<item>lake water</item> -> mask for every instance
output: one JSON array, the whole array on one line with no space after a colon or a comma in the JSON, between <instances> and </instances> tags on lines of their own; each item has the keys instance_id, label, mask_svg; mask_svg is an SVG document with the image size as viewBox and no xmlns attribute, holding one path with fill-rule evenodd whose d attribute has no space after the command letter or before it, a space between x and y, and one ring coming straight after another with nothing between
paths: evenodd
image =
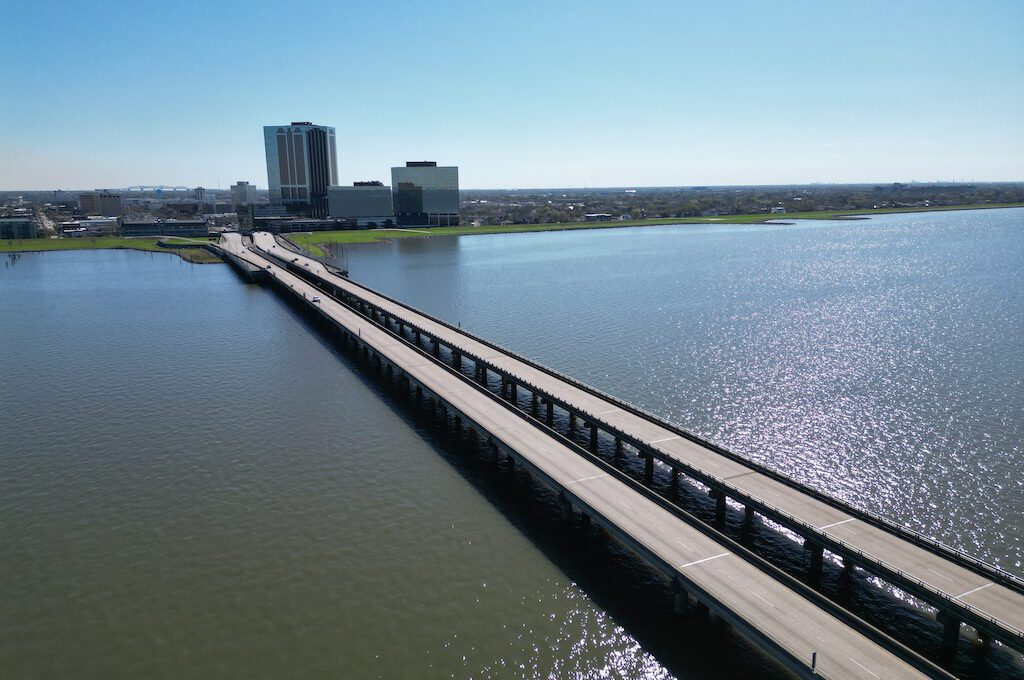
<instances>
[{"instance_id":1,"label":"lake water","mask_svg":"<svg viewBox=\"0 0 1024 680\"><path fill-rule=\"evenodd\" d=\"M0 591L0 675L15 677L652 677L714 677L779 673L726 626L673 619L665 584L614 543L564 530L552 499L521 473L493 463L469 438L444 431L373 371L336 349L270 290L245 285L227 267L190 265L173 256L122 251L25 254L0 271ZM1020 573L1023 458L1024 210L887 216L867 221L770 227L698 226L406 240L345 250L351 277L625 398L762 462ZM956 670L972 677L1021 671L1006 655L959 655ZM851 596L860 607L913 620L913 610L861 582Z\"/></svg>"}]
</instances>

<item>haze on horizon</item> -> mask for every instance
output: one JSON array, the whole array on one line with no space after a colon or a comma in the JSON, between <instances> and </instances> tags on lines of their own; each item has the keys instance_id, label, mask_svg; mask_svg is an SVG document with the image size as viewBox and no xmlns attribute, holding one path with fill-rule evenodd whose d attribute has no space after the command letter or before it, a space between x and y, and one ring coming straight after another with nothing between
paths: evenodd
<instances>
[{"instance_id":1,"label":"haze on horizon","mask_svg":"<svg viewBox=\"0 0 1024 680\"><path fill-rule=\"evenodd\" d=\"M238 179L266 187L262 126L304 119L338 128L339 180L389 179L390 166L427 158L459 166L462 188L510 188L725 185L921 181L1020 181L1024 177L1024 2L992 0L976 2L722 3L707 6L676 2L425 2L401 6L354 2L243 3L239 4L106 2L85 12L73 4L44 0L13 5L5 11L9 29L0 48L0 189L98 188L158 184L225 188Z\"/></svg>"}]
</instances>

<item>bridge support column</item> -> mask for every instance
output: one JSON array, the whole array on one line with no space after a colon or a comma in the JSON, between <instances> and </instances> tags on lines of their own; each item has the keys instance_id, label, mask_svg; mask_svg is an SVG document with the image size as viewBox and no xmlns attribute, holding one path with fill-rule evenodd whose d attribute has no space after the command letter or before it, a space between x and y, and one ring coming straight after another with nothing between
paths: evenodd
<instances>
[{"instance_id":1,"label":"bridge support column","mask_svg":"<svg viewBox=\"0 0 1024 680\"><path fill-rule=\"evenodd\" d=\"M589 447L590 451L595 452L597 451L598 443L598 429L595 423L588 423L590 430L590 436Z\"/></svg>"},{"instance_id":2,"label":"bridge support column","mask_svg":"<svg viewBox=\"0 0 1024 680\"><path fill-rule=\"evenodd\" d=\"M452 352L452 361L453 365L457 370L461 370L462 366L462 359L461 354L457 352Z\"/></svg>"},{"instance_id":3,"label":"bridge support column","mask_svg":"<svg viewBox=\"0 0 1024 680\"><path fill-rule=\"evenodd\" d=\"M432 352L435 357L440 355L440 342L435 338L430 340L432 347Z\"/></svg>"},{"instance_id":4,"label":"bridge support column","mask_svg":"<svg viewBox=\"0 0 1024 680\"><path fill-rule=\"evenodd\" d=\"M487 371L487 367L484 365L479 365L479 380L481 384L485 386L488 384Z\"/></svg>"},{"instance_id":5,"label":"bridge support column","mask_svg":"<svg viewBox=\"0 0 1024 680\"><path fill-rule=\"evenodd\" d=\"M539 408L539 397L535 392L531 396L531 413L535 418L538 414Z\"/></svg>"},{"instance_id":6,"label":"bridge support column","mask_svg":"<svg viewBox=\"0 0 1024 680\"><path fill-rule=\"evenodd\" d=\"M421 334L419 330L418 330L414 332L415 340L416 343L418 347L419 346L421 342Z\"/></svg>"},{"instance_id":7,"label":"bridge support column","mask_svg":"<svg viewBox=\"0 0 1024 680\"><path fill-rule=\"evenodd\" d=\"M575 433L576 427L576 415L570 412L569 417L569 434L571 435Z\"/></svg>"},{"instance_id":8,"label":"bridge support column","mask_svg":"<svg viewBox=\"0 0 1024 680\"><path fill-rule=\"evenodd\" d=\"M404 335L405 327L404 323L400 321L398 321L398 332L400 335Z\"/></svg>"},{"instance_id":9,"label":"bridge support column","mask_svg":"<svg viewBox=\"0 0 1024 680\"><path fill-rule=\"evenodd\" d=\"M744 509L744 522L747 527L752 527L754 520L755 512L754 508L748 505Z\"/></svg>"},{"instance_id":10,"label":"bridge support column","mask_svg":"<svg viewBox=\"0 0 1024 680\"><path fill-rule=\"evenodd\" d=\"M517 401L517 383L510 379L509 381L510 391L510 395L509 399L514 405Z\"/></svg>"},{"instance_id":11,"label":"bridge support column","mask_svg":"<svg viewBox=\"0 0 1024 680\"><path fill-rule=\"evenodd\" d=\"M571 503L563 493L559 493L559 502L563 519L571 523L572 517L572 507Z\"/></svg>"},{"instance_id":12,"label":"bridge support column","mask_svg":"<svg viewBox=\"0 0 1024 680\"><path fill-rule=\"evenodd\" d=\"M958 619L951 615L939 612L937 618L943 625L942 643L941 650L944 655L951 655L955 653L959 639L961 623Z\"/></svg>"},{"instance_id":13,"label":"bridge support column","mask_svg":"<svg viewBox=\"0 0 1024 680\"><path fill-rule=\"evenodd\" d=\"M725 520L726 508L726 497L724 493L716 489L711 489L708 493L716 502L715 522L719 524L723 524Z\"/></svg>"},{"instance_id":14,"label":"bridge support column","mask_svg":"<svg viewBox=\"0 0 1024 680\"><path fill-rule=\"evenodd\" d=\"M821 579L823 567L823 558L824 546L805 539L804 547L811 552L808 576L808 581L813 584L819 583Z\"/></svg>"},{"instance_id":15,"label":"bridge support column","mask_svg":"<svg viewBox=\"0 0 1024 680\"><path fill-rule=\"evenodd\" d=\"M687 613L689 602L689 595L682 583L675 578L672 583L673 601L674 599L673 608L676 615L682 616Z\"/></svg>"},{"instance_id":16,"label":"bridge support column","mask_svg":"<svg viewBox=\"0 0 1024 680\"><path fill-rule=\"evenodd\" d=\"M615 437L615 455L621 455L623 451L623 445L622 441L620 437Z\"/></svg>"},{"instance_id":17,"label":"bridge support column","mask_svg":"<svg viewBox=\"0 0 1024 680\"><path fill-rule=\"evenodd\" d=\"M547 400L546 405L546 423L549 427L553 425L553 403L549 400Z\"/></svg>"},{"instance_id":18,"label":"bridge support column","mask_svg":"<svg viewBox=\"0 0 1024 680\"><path fill-rule=\"evenodd\" d=\"M642 457L646 458L645 459L645 468L644 473L645 481L649 483L653 480L654 462L654 458L652 454L648 453Z\"/></svg>"}]
</instances>

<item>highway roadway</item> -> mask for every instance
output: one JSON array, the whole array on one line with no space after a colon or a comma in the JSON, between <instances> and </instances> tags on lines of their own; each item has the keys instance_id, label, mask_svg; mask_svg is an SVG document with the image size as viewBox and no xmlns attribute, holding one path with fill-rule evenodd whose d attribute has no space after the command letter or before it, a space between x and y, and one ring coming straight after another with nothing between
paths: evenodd
<instances>
[{"instance_id":1,"label":"highway roadway","mask_svg":"<svg viewBox=\"0 0 1024 680\"><path fill-rule=\"evenodd\" d=\"M261 270L284 292L294 296L386 361L471 424L504 451L511 453L572 503L678 582L797 673L809 677L812 655L816 654L816 674L823 677L865 679L927 677L904 658L912 654L895 644L898 655L838 617L830 607L813 603L791 579L726 539L715 540L713 533L687 523L657 500L621 481L608 468L580 455L502 401L421 350L325 294L301 278L248 249L238 235L225 235L220 247ZM931 666L928 674L942 674Z\"/></svg>"},{"instance_id":2,"label":"highway roadway","mask_svg":"<svg viewBox=\"0 0 1024 680\"><path fill-rule=\"evenodd\" d=\"M968 568L946 556L869 521L860 515L816 497L785 481L683 436L679 430L602 394L436 320L334 273L319 261L294 252L279 244L271 233L259 232L253 235L253 247L283 258L326 282L361 299L399 321L436 339L461 355L515 379L521 386L574 412L641 451L649 451L658 458L681 468L684 472L725 491L728 496L789 527L834 552L854 558L857 563L946 610L1024 652L1024 594L974 569Z\"/></svg>"}]
</instances>

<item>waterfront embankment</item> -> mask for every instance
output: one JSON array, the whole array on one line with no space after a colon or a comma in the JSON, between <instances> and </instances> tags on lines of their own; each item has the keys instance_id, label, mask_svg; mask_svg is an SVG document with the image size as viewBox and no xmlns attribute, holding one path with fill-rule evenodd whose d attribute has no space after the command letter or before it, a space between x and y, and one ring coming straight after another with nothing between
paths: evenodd
<instances>
[{"instance_id":1,"label":"waterfront embankment","mask_svg":"<svg viewBox=\"0 0 1024 680\"><path fill-rule=\"evenodd\" d=\"M289 234L288 239L311 254L318 256L326 255L323 246L334 244L374 243L397 238L427 238L431 237L534 232L693 224L758 224L794 220L839 220L862 219L870 216L909 212L927 212L1024 207L1024 203L993 204L822 211L779 214L758 213L754 214L676 218L656 218L640 220L616 220L612 221L442 227L423 229L383 228L359 230L327 231Z\"/></svg>"},{"instance_id":2,"label":"waterfront embankment","mask_svg":"<svg viewBox=\"0 0 1024 680\"><path fill-rule=\"evenodd\" d=\"M163 238L127 238L111 236L95 237L18 239L0 240L0 252L44 252L78 250L127 249L151 252L161 252L177 255L187 261L197 263L219 263L221 258L203 249L212 240L204 238L199 239L171 237Z\"/></svg>"}]
</instances>

